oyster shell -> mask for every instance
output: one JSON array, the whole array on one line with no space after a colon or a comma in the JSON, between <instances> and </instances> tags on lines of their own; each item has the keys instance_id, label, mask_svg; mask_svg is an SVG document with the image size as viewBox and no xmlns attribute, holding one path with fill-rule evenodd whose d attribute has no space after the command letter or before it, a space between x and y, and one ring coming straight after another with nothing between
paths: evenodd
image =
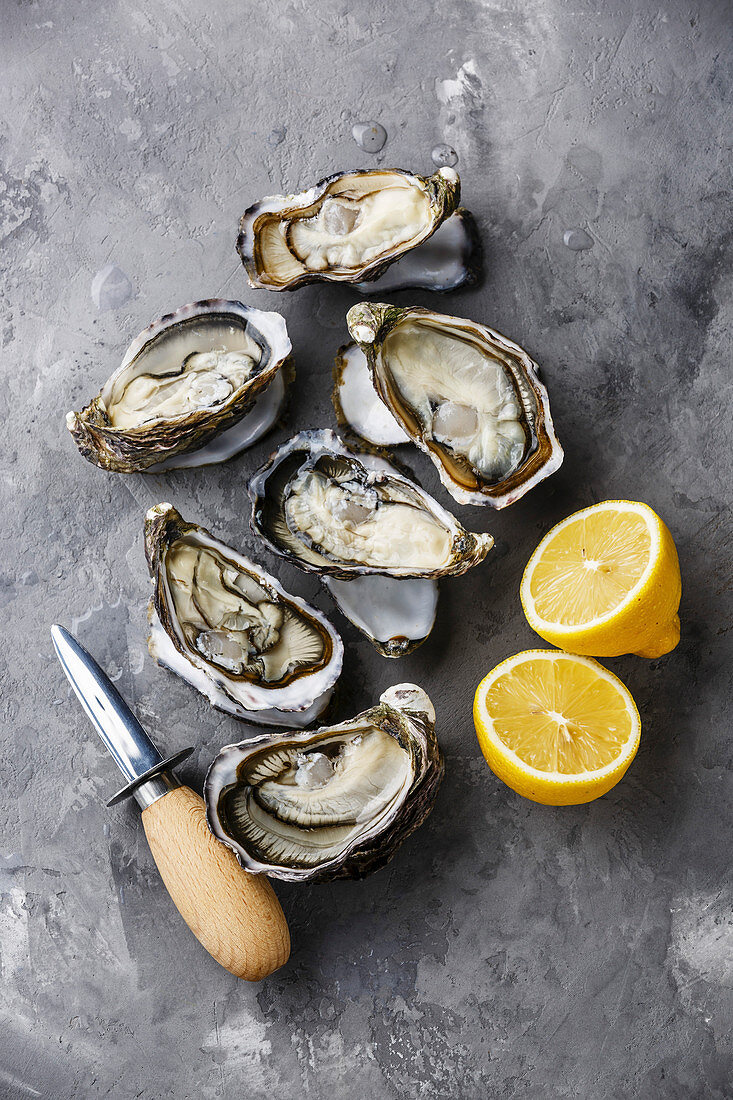
<instances>
[{"instance_id":1,"label":"oyster shell","mask_svg":"<svg viewBox=\"0 0 733 1100\"><path fill-rule=\"evenodd\" d=\"M346 580L372 574L400 577L434 578L460 574L482 561L493 544L491 535L468 533L457 520L422 489L386 463L377 469L369 456L349 450L331 430L301 432L279 448L264 467L252 477L249 490L252 501L251 527L273 551L305 570Z\"/></svg>"},{"instance_id":2,"label":"oyster shell","mask_svg":"<svg viewBox=\"0 0 733 1100\"><path fill-rule=\"evenodd\" d=\"M364 294L382 294L410 288L429 289L438 292L445 292L476 284L480 278L482 266L482 250L478 230L472 214L464 208L459 208L443 222L429 239L394 262L386 271L373 281L355 284L355 289Z\"/></svg>"},{"instance_id":3,"label":"oyster shell","mask_svg":"<svg viewBox=\"0 0 733 1100\"><path fill-rule=\"evenodd\" d=\"M156 661L184 678L222 711L260 723L305 726L324 711L342 669L343 643L326 618L303 601L285 592L276 580L256 564L196 525L184 521L173 505L162 503L148 510L145 521L145 548L150 574L155 586L149 609L150 634L149 650Z\"/></svg>"},{"instance_id":4,"label":"oyster shell","mask_svg":"<svg viewBox=\"0 0 733 1100\"><path fill-rule=\"evenodd\" d=\"M386 447L409 443L411 439L375 391L366 357L359 344L352 342L339 348L335 361L332 400L339 426L347 432L376 447Z\"/></svg>"},{"instance_id":5,"label":"oyster shell","mask_svg":"<svg viewBox=\"0 0 733 1100\"><path fill-rule=\"evenodd\" d=\"M251 287L280 291L293 289L316 280L358 283L375 279L396 259L425 242L457 207L460 195L460 180L452 168L442 168L428 178L400 170L363 170L331 175L300 195L270 196L251 206L242 217L237 245Z\"/></svg>"},{"instance_id":6,"label":"oyster shell","mask_svg":"<svg viewBox=\"0 0 733 1100\"><path fill-rule=\"evenodd\" d=\"M208 822L213 833L234 852L245 870L291 881L324 881L341 878L361 878L387 863L404 839L420 825L433 807L445 767L435 733L435 712L426 692L413 684L400 684L385 692L376 706L339 725L298 733L265 734L245 743L223 747L210 768L204 786Z\"/></svg>"},{"instance_id":7,"label":"oyster shell","mask_svg":"<svg viewBox=\"0 0 733 1100\"><path fill-rule=\"evenodd\" d=\"M364 633L381 655L388 658L397 658L407 655L424 642L431 632L436 618L439 589L438 581L433 578L406 578L374 574L367 574L346 580L329 575L321 577L321 581L342 614L359 630ZM366 469L379 473L398 474L396 468L380 455L361 453L359 459Z\"/></svg>"},{"instance_id":8,"label":"oyster shell","mask_svg":"<svg viewBox=\"0 0 733 1100\"><path fill-rule=\"evenodd\" d=\"M346 581L329 576L323 577L322 581L342 614L367 637L382 656L390 658L399 658L411 652L426 640L432 630L435 621L439 591L438 581L430 578L399 578L377 575L366 575Z\"/></svg>"},{"instance_id":9,"label":"oyster shell","mask_svg":"<svg viewBox=\"0 0 733 1100\"><path fill-rule=\"evenodd\" d=\"M82 455L95 465L119 473L171 467L174 458L198 451L196 464L219 460L218 453L228 457L263 434L276 418L270 407L278 389L271 395L269 405L243 429L235 430L277 376L292 349L284 320L279 314L263 312L233 301L215 299L190 304L154 322L131 343L119 367L98 394L81 412L67 414L67 425ZM220 451L208 449L210 443L225 432L229 435Z\"/></svg>"},{"instance_id":10,"label":"oyster shell","mask_svg":"<svg viewBox=\"0 0 733 1100\"><path fill-rule=\"evenodd\" d=\"M432 498L379 455L350 451L332 431L302 432L281 447L250 482L253 530L276 552L305 570L316 572L341 611L366 636L383 656L395 658L409 653L427 638L435 621L439 576L460 574L483 559L493 544L492 536L470 534Z\"/></svg>"},{"instance_id":11,"label":"oyster shell","mask_svg":"<svg viewBox=\"0 0 733 1100\"><path fill-rule=\"evenodd\" d=\"M553 429L547 391L538 378L538 368L523 349L491 329L477 323L415 307L402 308L378 303L365 303L352 307L347 314L348 330L364 352L376 392L408 436L431 458L445 487L461 504L489 504L499 509L513 502L560 467L564 454Z\"/></svg>"}]
</instances>

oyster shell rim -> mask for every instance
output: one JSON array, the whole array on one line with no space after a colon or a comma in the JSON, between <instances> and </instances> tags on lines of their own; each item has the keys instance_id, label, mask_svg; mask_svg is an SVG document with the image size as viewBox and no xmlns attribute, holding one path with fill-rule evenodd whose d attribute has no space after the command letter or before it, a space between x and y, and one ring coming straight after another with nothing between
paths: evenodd
<instances>
[{"instance_id":1,"label":"oyster shell rim","mask_svg":"<svg viewBox=\"0 0 733 1100\"><path fill-rule=\"evenodd\" d=\"M400 168L356 169L333 173L323 178L306 190L286 195L278 194L266 196L249 206L241 217L236 245L249 285L254 289L266 289L274 292L293 291L313 282L329 282L351 284L370 282L377 278L395 261L430 238L438 227L457 209L460 201L460 177L452 167L441 167L427 177ZM324 198L332 184L345 176L380 175L401 175L420 182L422 186L433 184L427 188L430 200L431 219L426 231L415 242L407 242L395 247L393 254L376 258L352 273L305 271L280 285L268 282L258 269L259 250L257 233L259 219L280 209L293 212L307 209Z\"/></svg>"},{"instance_id":2,"label":"oyster shell rim","mask_svg":"<svg viewBox=\"0 0 733 1100\"><path fill-rule=\"evenodd\" d=\"M94 466L116 473L145 472L148 468L181 454L186 454L203 448L221 433L232 427L252 409L255 401L286 363L292 351L285 318L279 313L260 310L235 300L213 298L189 303L153 321L135 337L127 347L121 363L105 381L97 394L79 412L71 411L66 416L67 427L80 453ZM260 361L256 373L219 405L129 428L117 428L108 423L103 395L149 346L166 331L196 316L230 316L254 330L263 349L269 352L268 358ZM170 434L176 435L179 441L171 445Z\"/></svg>"},{"instance_id":3,"label":"oyster shell rim","mask_svg":"<svg viewBox=\"0 0 733 1100\"><path fill-rule=\"evenodd\" d=\"M376 705L343 722L310 730L287 730L280 733L264 733L246 741L226 745L221 748L207 770L203 790L208 825L213 835L231 850L244 870L251 874L263 874L282 881L318 883L343 879L360 879L386 865L400 846L423 822L433 809L445 772L445 761L435 730L435 711L426 692L413 683L399 683L384 691ZM316 738L351 728L359 721L377 716L386 718L396 715L398 730L408 729L413 740L418 743L424 762L420 775L413 778L408 793L397 811L386 825L375 833L355 838L338 856L312 868L294 868L265 862L252 855L224 828L219 815L219 803L224 794L238 782L239 767L267 743L276 744L287 742L306 743ZM228 766L228 757L239 754L239 761L234 770L235 781L218 785L219 772ZM401 814L402 820L398 828L392 828L394 822ZM398 706L400 693L406 696L402 706ZM423 698L430 709L419 709ZM409 801L409 813L403 813Z\"/></svg>"},{"instance_id":4,"label":"oyster shell rim","mask_svg":"<svg viewBox=\"0 0 733 1100\"><path fill-rule=\"evenodd\" d=\"M468 505L486 505L500 509L517 501L531 489L560 468L564 458L564 451L555 431L546 387L539 377L539 366L522 347L492 328L475 321L417 306L402 307L380 302L361 302L347 310L347 325L352 338L365 354L375 392L414 444L429 457L438 472L442 484L458 503ZM454 480L439 456L440 448L432 446L423 434L413 431L407 424L378 367L380 349L387 335L406 319L412 316L443 320L453 328L469 332L473 329L490 342L495 342L510 359L518 361L524 373L537 406L536 413L530 414L521 380L514 368L504 364L511 374L513 384L520 398L533 441L519 467L502 480L481 490L463 487Z\"/></svg>"},{"instance_id":5,"label":"oyster shell rim","mask_svg":"<svg viewBox=\"0 0 733 1100\"><path fill-rule=\"evenodd\" d=\"M332 370L331 402L333 406L339 430L343 432L347 443L352 443L356 447L368 448L379 455L387 455L391 448L407 445L413 441L404 431L399 423L392 417L398 430L404 435L404 439L379 442L360 433L347 416L343 407L341 392L344 387L344 376L350 365L348 354L352 349L357 349L366 358L360 345L354 339L340 345L336 353ZM367 363L367 371L371 381L371 374ZM392 415L386 404L384 409ZM375 390L376 400L381 400Z\"/></svg>"}]
</instances>

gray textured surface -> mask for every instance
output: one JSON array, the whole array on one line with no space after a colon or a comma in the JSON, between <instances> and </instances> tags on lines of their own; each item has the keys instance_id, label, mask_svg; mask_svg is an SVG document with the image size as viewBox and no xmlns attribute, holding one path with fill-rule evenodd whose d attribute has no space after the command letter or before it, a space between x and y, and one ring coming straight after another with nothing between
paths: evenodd
<instances>
[{"instance_id":1,"label":"gray textured surface","mask_svg":"<svg viewBox=\"0 0 733 1100\"><path fill-rule=\"evenodd\" d=\"M437 3L161 0L156 4L4 0L0 14L3 67L0 136L2 499L2 694L0 1094L11 1097L448 1097L731 1097L733 982L730 859L733 796L728 673L731 521L729 174L725 153L731 91L729 5L621 0L613 6L543 0ZM200 748L183 775L198 785L215 750L241 730L146 656L144 622L147 582L141 543L143 510L163 498L237 544L255 550L246 522L245 480L278 436L223 468L157 477L107 475L80 460L61 416L96 392L134 334L157 315L192 299L222 294L285 312L298 356L291 427L331 425L330 372L351 293L314 286L287 297L248 291L233 246L238 216L251 200L343 168L381 163L426 171L438 140L458 150L465 201L480 221L488 273L483 287L430 302L490 323L527 346L543 366L567 460L561 472L504 514L459 508L464 523L494 532L498 546L487 565L444 586L436 631L427 645L399 664L387 663L349 627L340 714L368 705L393 681L414 678L434 696L449 771L434 814L386 870L364 883L278 889L294 932L292 962L260 987L247 987L216 967L182 925L157 879L134 807L104 809L118 779L52 659L48 627L55 618L71 626L111 672L141 717L170 751L194 739ZM679 546L684 580L682 644L664 661L609 661L636 695L644 723L641 751L628 776L609 796L587 807L552 811L521 800L490 775L477 748L469 711L474 685L499 659L536 643L519 610L518 582L529 553L547 526L579 506L616 495L646 500L666 518ZM109 263L128 275L132 295L115 309L97 310L91 280ZM356 148L350 129L358 119L379 119L390 135L377 159ZM312 578L280 569L292 589L328 607ZM576 253L562 243L567 229L586 229L594 248ZM427 461L412 462L428 487L449 503ZM119 275L110 300L128 292Z\"/></svg>"}]
</instances>

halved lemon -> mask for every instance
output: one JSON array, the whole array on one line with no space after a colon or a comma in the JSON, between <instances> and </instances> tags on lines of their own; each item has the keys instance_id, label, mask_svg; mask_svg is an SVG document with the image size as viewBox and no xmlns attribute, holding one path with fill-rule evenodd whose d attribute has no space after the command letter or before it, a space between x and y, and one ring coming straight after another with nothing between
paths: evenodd
<instances>
[{"instance_id":1,"label":"halved lemon","mask_svg":"<svg viewBox=\"0 0 733 1100\"><path fill-rule=\"evenodd\" d=\"M480 747L492 771L518 794L545 805L573 805L588 802L606 793L622 778L638 750L641 726L638 711L630 692L619 679L591 658L548 650L528 650L506 659L483 679L475 692L473 716Z\"/></svg>"},{"instance_id":2,"label":"halved lemon","mask_svg":"<svg viewBox=\"0 0 733 1100\"><path fill-rule=\"evenodd\" d=\"M529 625L545 640L565 650L588 655L605 657L631 653L650 658L659 657L677 646L680 636L679 606L682 593L678 556L672 536L663 521L648 505L638 502L616 500L603 502L574 513L551 530L540 543L529 560L521 582L520 597Z\"/></svg>"}]
</instances>

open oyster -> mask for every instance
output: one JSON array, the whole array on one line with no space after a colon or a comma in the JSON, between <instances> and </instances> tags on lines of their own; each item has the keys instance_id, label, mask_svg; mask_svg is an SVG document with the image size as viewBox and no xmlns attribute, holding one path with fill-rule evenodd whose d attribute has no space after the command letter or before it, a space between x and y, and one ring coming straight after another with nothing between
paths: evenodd
<instances>
[{"instance_id":1,"label":"open oyster","mask_svg":"<svg viewBox=\"0 0 733 1100\"><path fill-rule=\"evenodd\" d=\"M349 450L332 431L303 432L284 444L251 480L252 526L270 548L304 570L318 573L342 613L387 657L400 657L410 652L428 637L435 620L439 577L460 574L483 560L494 542L490 534L469 534L450 513L380 456Z\"/></svg>"},{"instance_id":2,"label":"open oyster","mask_svg":"<svg viewBox=\"0 0 733 1100\"><path fill-rule=\"evenodd\" d=\"M363 170L332 175L301 194L269 196L250 207L242 218L237 246L251 286L275 291L290 290L316 280L358 283L375 279L396 259L425 242L457 207L460 195L460 180L452 168L442 168L428 178L400 170Z\"/></svg>"},{"instance_id":3,"label":"open oyster","mask_svg":"<svg viewBox=\"0 0 733 1100\"><path fill-rule=\"evenodd\" d=\"M263 468L251 479L252 527L274 551L303 569L346 580L369 574L383 574L395 577L437 577L462 574L485 558L494 541L489 534L472 534L420 487L385 463L381 470L368 463L371 456L353 452L330 430L302 432L281 446Z\"/></svg>"},{"instance_id":4,"label":"open oyster","mask_svg":"<svg viewBox=\"0 0 733 1100\"><path fill-rule=\"evenodd\" d=\"M355 284L355 289L364 294L381 294L409 288L420 288L443 292L479 282L482 265L482 250L478 230L472 214L466 208L459 208L443 222L429 239L397 260L382 274L374 280Z\"/></svg>"},{"instance_id":5,"label":"open oyster","mask_svg":"<svg viewBox=\"0 0 733 1100\"><path fill-rule=\"evenodd\" d=\"M151 655L204 694L214 706L238 717L264 724L308 725L324 711L341 671L343 655L342 640L324 616L300 599L290 595L260 567L195 524L185 522L175 508L165 502L148 510L145 522L145 547L149 570L155 586L149 609Z\"/></svg>"},{"instance_id":6,"label":"open oyster","mask_svg":"<svg viewBox=\"0 0 733 1100\"><path fill-rule=\"evenodd\" d=\"M421 824L433 807L445 767L435 733L435 712L426 692L413 684L400 684L385 692L376 706L339 725L299 733L265 734L245 743L223 747L208 772L204 791L209 825L215 836L232 849L245 870L291 881L325 881L340 878L361 878L387 863L403 840Z\"/></svg>"},{"instance_id":7,"label":"open oyster","mask_svg":"<svg viewBox=\"0 0 733 1100\"><path fill-rule=\"evenodd\" d=\"M499 509L513 502L560 467L564 455L552 425L547 391L538 378L538 368L523 349L491 329L474 322L415 307L401 308L378 303L366 303L352 307L347 314L348 330L364 352L376 393L408 436L431 457L447 490L462 504L489 504Z\"/></svg>"},{"instance_id":8,"label":"open oyster","mask_svg":"<svg viewBox=\"0 0 733 1100\"><path fill-rule=\"evenodd\" d=\"M259 311L238 302L215 299L190 304L154 322L131 343L119 368L104 385L100 393L80 412L67 414L67 425L82 455L100 468L123 473L221 461L254 442L274 423L283 401L284 387L280 370L292 350L284 319L279 314Z\"/></svg>"}]
</instances>

